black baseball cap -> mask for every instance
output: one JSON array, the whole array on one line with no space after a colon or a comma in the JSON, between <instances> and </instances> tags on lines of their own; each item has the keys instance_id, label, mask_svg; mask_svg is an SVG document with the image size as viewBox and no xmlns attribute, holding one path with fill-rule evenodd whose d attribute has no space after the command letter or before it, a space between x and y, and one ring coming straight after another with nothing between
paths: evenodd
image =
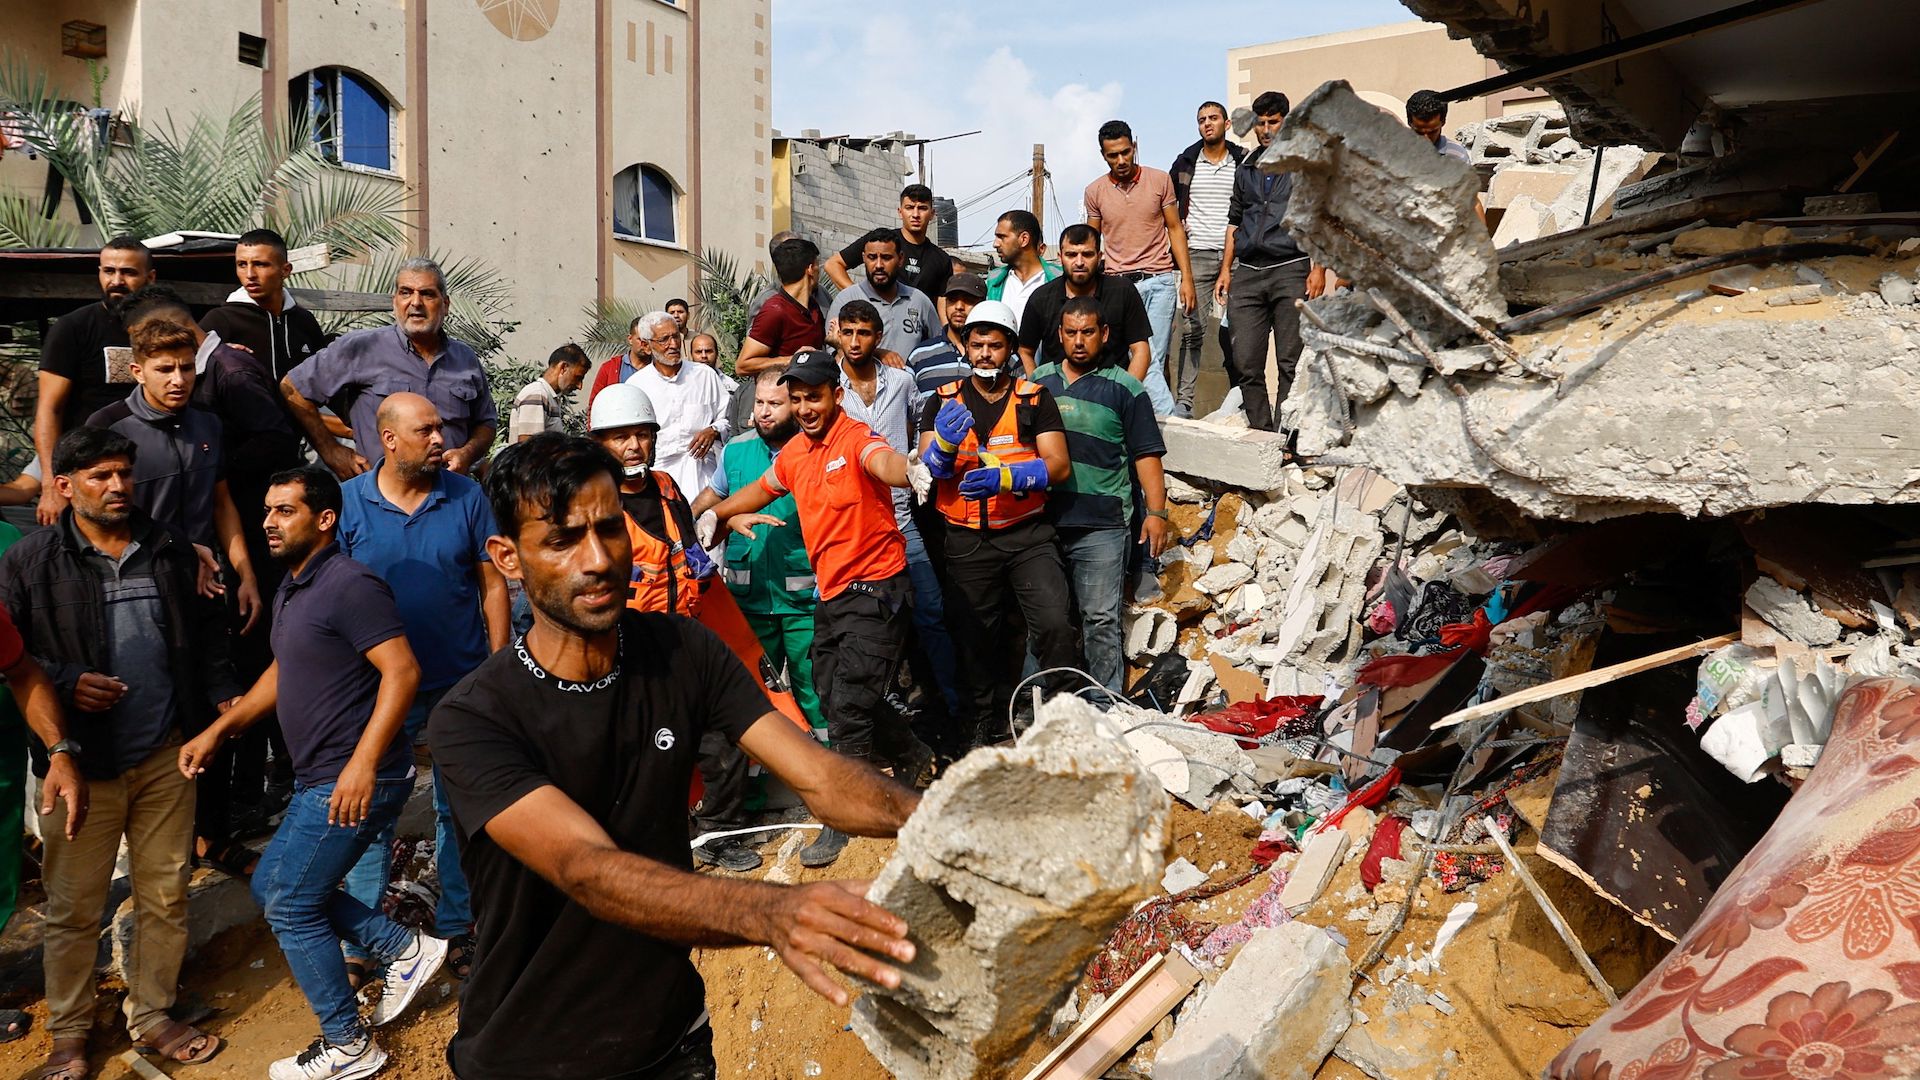
<instances>
[{"instance_id":1,"label":"black baseball cap","mask_svg":"<svg viewBox=\"0 0 1920 1080\"><path fill-rule=\"evenodd\" d=\"M780 383L795 382L816 386L837 382L840 376L840 370L834 351L822 348L811 348L796 353L778 380Z\"/></svg>"},{"instance_id":2,"label":"black baseball cap","mask_svg":"<svg viewBox=\"0 0 1920 1080\"><path fill-rule=\"evenodd\" d=\"M979 275L971 272L964 272L951 275L943 296L966 295L977 301L986 299L987 293L986 285Z\"/></svg>"}]
</instances>

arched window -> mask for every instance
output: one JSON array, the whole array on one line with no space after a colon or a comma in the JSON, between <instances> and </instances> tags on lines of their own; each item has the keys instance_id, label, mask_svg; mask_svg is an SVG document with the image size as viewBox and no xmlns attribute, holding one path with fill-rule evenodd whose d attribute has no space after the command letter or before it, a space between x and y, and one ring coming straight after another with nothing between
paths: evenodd
<instances>
[{"instance_id":1,"label":"arched window","mask_svg":"<svg viewBox=\"0 0 1920 1080\"><path fill-rule=\"evenodd\" d=\"M678 188L667 174L652 165L637 164L619 171L614 178L614 232L619 236L644 239L670 244L678 243L677 216Z\"/></svg>"},{"instance_id":2,"label":"arched window","mask_svg":"<svg viewBox=\"0 0 1920 1080\"><path fill-rule=\"evenodd\" d=\"M392 169L392 107L385 95L371 82L347 70L329 67L316 69L291 79L289 90L290 114L307 117L313 140L327 160L387 171Z\"/></svg>"}]
</instances>

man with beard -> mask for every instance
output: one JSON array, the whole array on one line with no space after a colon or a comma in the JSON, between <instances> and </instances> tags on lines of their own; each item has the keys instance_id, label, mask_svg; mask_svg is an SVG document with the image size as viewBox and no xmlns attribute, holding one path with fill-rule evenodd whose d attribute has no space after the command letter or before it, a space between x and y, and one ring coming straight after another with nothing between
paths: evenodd
<instances>
[{"instance_id":1,"label":"man with beard","mask_svg":"<svg viewBox=\"0 0 1920 1080\"><path fill-rule=\"evenodd\" d=\"M726 383L714 368L686 363L683 348L685 336L674 319L664 312L654 312L642 318L639 333L650 342L652 363L635 374L626 384L643 392L655 416L658 439L654 461L657 469L670 475L681 490L697 493L706 486L717 469L718 449L729 432L727 410L729 399Z\"/></svg>"},{"instance_id":2,"label":"man with beard","mask_svg":"<svg viewBox=\"0 0 1920 1080\"><path fill-rule=\"evenodd\" d=\"M969 271L951 276L944 299L945 333L928 341L909 355L908 367L915 377L917 389L923 394L931 393L946 383L965 378L968 372L964 339L964 327L974 305L987 297L986 285L979 276Z\"/></svg>"},{"instance_id":3,"label":"man with beard","mask_svg":"<svg viewBox=\"0 0 1920 1080\"><path fill-rule=\"evenodd\" d=\"M792 887L693 872L682 815L702 736L717 729L793 789L830 826L858 835L893 836L917 804L917 795L859 763L825 750L772 709L727 645L693 620L626 609L630 547L620 493L621 465L589 440L544 433L496 457L486 483L501 533L488 541L494 564L526 587L536 622L515 649L494 655L444 699L430 721L430 742L447 778L481 918L476 966L461 998L459 1025L446 1053L452 1073L463 1080L530 1080L558 1075L694 1080L715 1075L712 1035L689 947L768 946L812 989L843 1009L851 996L822 966L893 988L915 953L903 921L863 899L869 883L820 881ZM888 522L891 508L883 494L872 501Z\"/></svg>"},{"instance_id":4,"label":"man with beard","mask_svg":"<svg viewBox=\"0 0 1920 1080\"><path fill-rule=\"evenodd\" d=\"M342 503L341 487L326 468L307 466L274 476L266 497L265 530L270 548L288 566L273 627L274 665L231 709L177 752L178 772L196 777L222 743L276 710L294 760L297 790L252 879L252 889L297 984L321 1023L321 1034L304 1052L271 1063L268 1080L345 1080L373 1075L387 1059L362 1021L341 950L343 940L359 945L386 966L384 991L372 1011L371 1026L382 1026L400 1015L443 964L448 949L445 940L409 931L339 887L370 845L391 829L414 786L413 759L401 730L420 675L390 588L367 568L343 554L335 539Z\"/></svg>"},{"instance_id":5,"label":"man with beard","mask_svg":"<svg viewBox=\"0 0 1920 1080\"><path fill-rule=\"evenodd\" d=\"M722 576L776 671L785 669L794 698L817 736L823 737L826 727L815 685L811 654L814 637L815 575L804 544L791 493L768 505L766 513L787 523L748 535L728 534ZM723 451L720 471L691 507L698 520L732 493L758 481L799 429L780 370L768 370L753 379L751 429L731 440Z\"/></svg>"},{"instance_id":6,"label":"man with beard","mask_svg":"<svg viewBox=\"0 0 1920 1080\"><path fill-rule=\"evenodd\" d=\"M387 394L404 391L420 394L432 402L444 423L446 469L463 474L486 456L496 433L497 413L486 375L472 347L445 334L444 325L449 303L444 273L433 260L417 257L406 260L397 271L393 296L394 326L349 332L287 374L280 385L291 413L306 433L322 461L343 481L369 469L382 452L375 415ZM350 449L338 441L319 412L319 404L332 402L343 398L356 448Z\"/></svg>"},{"instance_id":7,"label":"man with beard","mask_svg":"<svg viewBox=\"0 0 1920 1080\"><path fill-rule=\"evenodd\" d=\"M1123 121L1113 119L1099 128L1099 146L1109 171L1085 187L1085 223L1105 237L1108 271L1127 279L1137 288L1151 321L1149 372L1143 379L1158 416L1172 413L1175 404L1166 379L1165 365L1176 308L1192 310L1197 306L1185 228L1174 183L1167 173L1139 164L1132 129Z\"/></svg>"},{"instance_id":8,"label":"man with beard","mask_svg":"<svg viewBox=\"0 0 1920 1080\"><path fill-rule=\"evenodd\" d=\"M1179 201L1179 211L1187 232L1190 263L1197 305L1186 309L1180 343L1176 393L1176 416L1190 416L1195 399L1197 378L1202 358L1206 309L1213 300L1216 285L1224 268L1223 255L1229 225L1228 214L1237 169L1248 151L1227 138L1229 122L1224 104L1209 100L1198 107L1196 118L1200 139L1183 151L1169 170ZM1230 329L1222 323L1217 331L1223 358L1231 358Z\"/></svg>"},{"instance_id":9,"label":"man with beard","mask_svg":"<svg viewBox=\"0 0 1920 1080\"><path fill-rule=\"evenodd\" d=\"M875 228L829 258L823 269L838 291L852 287L851 269L864 264L865 242L876 236L886 236L897 240L901 261L896 279L930 298L944 296L949 276L953 273L953 258L930 239L929 230L935 219L934 195L925 184L915 183L902 188L897 209L900 226Z\"/></svg>"},{"instance_id":10,"label":"man with beard","mask_svg":"<svg viewBox=\"0 0 1920 1080\"><path fill-rule=\"evenodd\" d=\"M242 234L236 242L234 259L239 288L202 318L200 325L228 345L247 350L268 370L277 400L279 383L294 367L324 347L330 339L311 311L297 304L285 284L293 272L285 239L272 229L255 229Z\"/></svg>"},{"instance_id":11,"label":"man with beard","mask_svg":"<svg viewBox=\"0 0 1920 1080\"><path fill-rule=\"evenodd\" d=\"M221 1040L170 1018L187 943L187 891L195 806L195 788L175 767L181 733L197 734L242 691L230 665L223 611L195 589L199 561L188 541L138 509L134 500L137 448L128 438L107 429L84 425L64 434L51 459L50 486L58 486L66 507L58 523L21 540L0 557L0 597L32 655L53 682L68 722L68 738L48 748L33 747L34 772L43 777L40 831L46 845L42 876L46 893L44 967L51 1051L42 1078L77 1080L88 1075L86 1047L96 1008L96 965L103 915L123 837L130 865L136 941L127 954L123 1013L136 1046L180 1063L204 1063L220 1049ZM46 796L79 784L75 769L87 784L85 800L61 806Z\"/></svg>"},{"instance_id":12,"label":"man with beard","mask_svg":"<svg viewBox=\"0 0 1920 1080\"><path fill-rule=\"evenodd\" d=\"M902 256L899 238L892 233L875 232L864 241L866 276L864 280L841 290L828 313L826 340L829 345L836 345L841 333L837 320L847 304L855 300L864 300L880 312L885 326L880 347L895 355L889 366L902 366L908 356L930 338L938 336L941 323L939 313L926 293L899 280Z\"/></svg>"},{"instance_id":13,"label":"man with beard","mask_svg":"<svg viewBox=\"0 0 1920 1080\"><path fill-rule=\"evenodd\" d=\"M1122 367L1137 381L1144 379L1149 368L1151 325L1146 308L1133 284L1125 278L1103 273L1100 233L1086 224L1075 224L1064 229L1059 242L1064 275L1038 288L1029 299L1026 314L1019 327L1019 356L1029 376L1039 366L1061 362L1059 330L1063 308L1069 299L1085 296L1095 298L1100 306L1102 325L1108 329L1107 340L1099 355L1099 365Z\"/></svg>"},{"instance_id":14,"label":"man with beard","mask_svg":"<svg viewBox=\"0 0 1920 1080\"><path fill-rule=\"evenodd\" d=\"M138 289L153 282L156 276L150 252L137 238L122 235L110 239L100 250L97 274L102 299L62 316L49 327L43 340L38 376L33 439L39 462L50 463L62 434L83 424L94 412L125 397L132 383L130 343L118 312L118 304ZM42 526L54 524L65 506L57 484L42 484L36 518Z\"/></svg>"},{"instance_id":15,"label":"man with beard","mask_svg":"<svg viewBox=\"0 0 1920 1080\"><path fill-rule=\"evenodd\" d=\"M589 406L607 387L625 382L651 363L651 343L639 330L645 315L634 317L629 324L626 349L603 363L596 374L588 398Z\"/></svg>"},{"instance_id":16,"label":"man with beard","mask_svg":"<svg viewBox=\"0 0 1920 1080\"><path fill-rule=\"evenodd\" d=\"M1029 210L1015 209L1004 212L996 222L993 246L1003 265L985 280L985 298L1005 302L1013 313L1017 324L1023 318L1027 301L1035 290L1060 276L1063 271L1059 264L1042 258L1044 240L1037 218ZM953 326L949 309L949 328Z\"/></svg>"},{"instance_id":17,"label":"man with beard","mask_svg":"<svg viewBox=\"0 0 1920 1080\"><path fill-rule=\"evenodd\" d=\"M763 512L776 500L791 493L816 580L814 672L828 718L830 743L837 754L859 760L903 760L916 742L904 719L885 701L890 682L906 650L914 589L907 571L906 542L896 522L891 488L911 487L923 498L932 485L925 466L891 449L885 439L842 409L842 371L833 353L823 349L801 352L783 374L803 438L790 441L756 482L738 489L712 510L718 523L749 539L760 526L782 527L787 521ZM819 839L800 852L802 865L819 868L835 861L848 842L848 833L829 820Z\"/></svg>"},{"instance_id":18,"label":"man with beard","mask_svg":"<svg viewBox=\"0 0 1920 1080\"><path fill-rule=\"evenodd\" d=\"M489 561L485 543L496 527L479 483L444 469L443 425L431 402L417 394L399 393L387 397L376 416L383 453L379 466L345 483L336 540L342 552L371 571L389 586L420 670L420 683L404 721L405 745L412 748L417 762L426 757L426 723L432 709L446 692L509 639L509 597L504 579ZM444 784L435 769L435 861L440 887L432 933L450 941L449 968L463 977L471 961L473 915ZM370 908L378 908L389 880L391 827L370 847L346 881L347 890ZM363 980L371 973L365 953L349 945L350 979Z\"/></svg>"},{"instance_id":19,"label":"man with beard","mask_svg":"<svg viewBox=\"0 0 1920 1080\"><path fill-rule=\"evenodd\" d=\"M946 520L945 548L956 646L971 699L961 723L966 744L979 745L1002 736L1008 701L1018 676L1007 668L1009 616L1016 603L1028 627L1028 649L1044 669L1081 666L1070 616L1069 594L1053 526L1045 517L1049 489L1066 481L1073 472L1059 406L1044 387L1014 375L1014 319L1004 304L989 300L975 306L966 331L971 378L946 385L927 401L921 424L919 457L935 478L934 502Z\"/></svg>"}]
</instances>

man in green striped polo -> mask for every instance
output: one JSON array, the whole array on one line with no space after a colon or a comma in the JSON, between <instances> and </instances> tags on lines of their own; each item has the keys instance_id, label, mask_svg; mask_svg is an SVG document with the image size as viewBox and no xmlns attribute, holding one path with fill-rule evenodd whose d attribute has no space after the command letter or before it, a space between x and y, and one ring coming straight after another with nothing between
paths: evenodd
<instances>
[{"instance_id":1,"label":"man in green striped polo","mask_svg":"<svg viewBox=\"0 0 1920 1080\"><path fill-rule=\"evenodd\" d=\"M1115 693L1123 691L1124 669L1120 613L1124 598L1136 482L1145 505L1137 540L1156 558L1165 547L1168 533L1165 480L1161 461L1166 449L1145 387L1126 370L1099 362L1108 331L1102 324L1098 300L1076 296L1063 307L1058 332L1064 360L1037 368L1032 378L1051 392L1060 407L1074 471L1064 486L1054 488L1049 503L1083 631L1083 649L1090 674Z\"/></svg>"}]
</instances>

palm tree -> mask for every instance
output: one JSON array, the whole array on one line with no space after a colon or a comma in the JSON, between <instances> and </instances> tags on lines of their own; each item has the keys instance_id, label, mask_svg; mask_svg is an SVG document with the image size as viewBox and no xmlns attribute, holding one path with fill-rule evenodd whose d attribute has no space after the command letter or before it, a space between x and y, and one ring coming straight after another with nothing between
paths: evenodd
<instances>
[{"instance_id":1,"label":"palm tree","mask_svg":"<svg viewBox=\"0 0 1920 1080\"><path fill-rule=\"evenodd\" d=\"M695 287L702 329L714 335L718 341L722 370L730 376L749 327L749 315L753 300L771 287L767 279L758 273L748 273L742 278L738 262L730 253L710 248L696 258L697 277Z\"/></svg>"}]
</instances>

